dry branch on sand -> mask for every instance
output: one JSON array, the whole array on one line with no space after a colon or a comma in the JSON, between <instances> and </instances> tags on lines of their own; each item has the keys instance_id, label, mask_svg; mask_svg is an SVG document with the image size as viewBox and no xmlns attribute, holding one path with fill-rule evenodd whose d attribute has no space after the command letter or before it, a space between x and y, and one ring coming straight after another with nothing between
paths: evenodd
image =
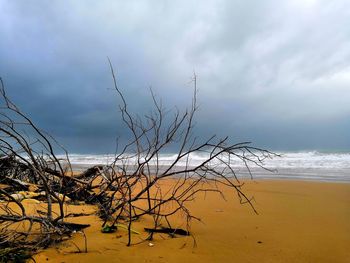
<instances>
[{"instance_id":1,"label":"dry branch on sand","mask_svg":"<svg viewBox=\"0 0 350 263\"><path fill-rule=\"evenodd\" d=\"M153 218L154 228L147 239L152 239L154 233L159 232L163 229L174 229L174 234L177 229L172 225L171 218L180 213L187 223L185 232L190 233L190 224L192 219L200 220L187 208L187 203L193 201L198 194L213 192L223 195L220 186L230 187L238 197L241 203L247 203L256 212L251 200L242 190L243 183L237 177L233 165L236 161L243 162L251 175L249 166L253 165L263 168L263 159L272 158L275 154L266 150L250 146L249 142L230 144L227 137L219 140L215 135L202 142L193 133L194 119L197 108L197 80L194 74L193 81L194 90L191 107L182 113L178 110L169 113L155 97L151 90L154 108L148 115L141 116L132 114L129 110L126 99L117 84L116 78L111 62L110 65L114 87L121 100L120 109L122 119L132 138L117 154L113 163L105 168L105 172L108 172L108 179L104 180L105 190L110 192L105 203L99 207L104 219L104 225L108 224L113 226L122 220L128 224L129 236L128 246L131 244L131 223L143 216L149 216ZM176 148L176 156L170 165L162 166L160 156L168 147ZM197 153L205 154L201 164L191 165L191 156ZM164 187L165 182L170 182L169 187ZM180 167L179 163L186 163Z\"/></svg>"},{"instance_id":2,"label":"dry branch on sand","mask_svg":"<svg viewBox=\"0 0 350 263\"><path fill-rule=\"evenodd\" d=\"M176 109L172 112L167 111L151 92L154 109L147 115L141 116L131 114L126 99L118 86L113 68L110 64L114 87L121 101L120 108L122 120L131 135L131 141L118 150L112 164L91 167L77 176L69 176L72 172L68 156L63 160L56 157L54 149L59 146L55 140L37 127L7 96L1 80L0 94L3 102L0 115L0 230L2 234L0 241L0 253L6 253L6 259L15 260L18 251L28 251L28 247L41 248L62 240L74 232L88 226L84 225L66 223L65 218L79 215L65 214L64 206L71 202L83 202L96 205L102 220L102 230L106 232L115 231L118 227L128 229L128 245L132 245L133 222L143 217L150 217L154 226L145 228L149 235L146 240L152 239L155 233L166 233L171 236L180 235L191 235L191 220L201 220L189 210L187 204L200 194L215 193L222 195L222 186L231 188L233 194L237 195L241 203L248 203L255 212L252 201L242 190L243 184L237 176L233 164L242 161L250 174L250 164L263 168L264 159L273 157L275 154L266 150L250 146L248 142L230 144L227 137L220 139L213 136L203 141L193 135L194 119L197 108L197 89L196 76L193 77L194 90L191 107L183 112ZM46 205L46 209L31 211L20 202L25 198L38 199ZM177 149L175 157L170 164L162 165L159 158L169 147ZM200 164L191 165L191 156L198 153L205 156ZM184 221L186 229L179 229L173 220L179 214ZM25 259L28 253L22 253ZM53 202L58 204L53 209Z\"/></svg>"},{"instance_id":3,"label":"dry branch on sand","mask_svg":"<svg viewBox=\"0 0 350 263\"><path fill-rule=\"evenodd\" d=\"M0 230L1 234L0 243L0 261L7 262L25 260L33 252L39 248L48 246L54 242L58 242L72 233L71 227L64 222L64 204L71 199L66 196L71 196L81 189L85 189L84 183L65 174L70 170L69 159L65 168L55 154L54 147L58 146L55 140L37 127L30 118L21 111L7 96L2 80L0 79L1 112L0 117ZM22 200L28 198L40 199L44 202L44 211L36 212L22 204ZM53 203L57 203L57 208L54 212Z\"/></svg>"}]
</instances>

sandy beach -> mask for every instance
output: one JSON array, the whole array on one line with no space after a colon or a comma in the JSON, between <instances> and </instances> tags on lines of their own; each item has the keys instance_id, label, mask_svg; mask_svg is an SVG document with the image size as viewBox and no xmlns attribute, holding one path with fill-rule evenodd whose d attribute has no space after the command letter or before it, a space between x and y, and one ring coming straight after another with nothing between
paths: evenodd
<instances>
[{"instance_id":1,"label":"sandy beach","mask_svg":"<svg viewBox=\"0 0 350 263\"><path fill-rule=\"evenodd\" d=\"M105 263L210 263L214 262L263 263L350 263L350 0L276 0L248 1L244 0L196 1L88 1L0 0L0 263Z\"/></svg>"},{"instance_id":2,"label":"sandy beach","mask_svg":"<svg viewBox=\"0 0 350 263\"><path fill-rule=\"evenodd\" d=\"M192 213L201 218L202 222L193 221L191 232L195 235L196 247L192 237L183 237L171 238L165 234L157 234L152 242L153 246L147 242L127 247L127 232L120 228L116 233L106 234L101 233L101 221L97 216L93 215L70 219L72 221L92 224L85 231L87 237L88 253L76 253L84 250L84 239L82 234L76 233L72 239L42 251L34 257L37 262L176 262L350 262L350 183L340 183L276 180L247 181L244 191L255 198L254 205L259 213L257 216L248 205L240 205L237 197L223 188L227 201L222 200L218 195L212 194L198 197L190 206ZM134 224L132 228L142 233L133 237L134 243L146 236L142 228L148 225L147 219L142 219ZM95 208L91 206L71 206L69 210L89 213L93 212Z\"/></svg>"}]
</instances>

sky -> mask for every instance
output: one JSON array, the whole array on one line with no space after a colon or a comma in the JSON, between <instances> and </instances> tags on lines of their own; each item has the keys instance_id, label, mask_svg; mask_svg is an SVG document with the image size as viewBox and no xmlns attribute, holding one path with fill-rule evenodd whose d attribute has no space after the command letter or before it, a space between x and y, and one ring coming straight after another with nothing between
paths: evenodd
<instances>
[{"instance_id":1,"label":"sky","mask_svg":"<svg viewBox=\"0 0 350 263\"><path fill-rule=\"evenodd\" d=\"M13 101L42 128L50 133L72 153L109 153L115 150L116 137L127 138L127 131L121 122L118 109L119 100L113 85L107 57L113 62L118 84L133 112L141 115L151 110L150 87L169 111L176 107L183 110L191 104L193 71L197 74L198 100L199 108L196 117L195 135L203 139L213 134L220 136L229 136L232 142L251 141L256 146L278 151L318 150L323 151L350 151L350 2L346 0L277 0L147 1L74 0L70 1L16 0L0 0L0 74Z\"/></svg>"}]
</instances>

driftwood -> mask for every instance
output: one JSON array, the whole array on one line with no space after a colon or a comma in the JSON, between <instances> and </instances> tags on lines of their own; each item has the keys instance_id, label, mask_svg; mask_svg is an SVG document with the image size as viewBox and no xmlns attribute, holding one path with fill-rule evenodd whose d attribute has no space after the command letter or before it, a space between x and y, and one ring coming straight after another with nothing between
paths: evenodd
<instances>
[{"instance_id":1,"label":"driftwood","mask_svg":"<svg viewBox=\"0 0 350 263\"><path fill-rule=\"evenodd\" d=\"M94 177L101 172L102 169L103 171L103 166L94 166L90 168L89 168L80 174L81 175L74 176L75 179L89 179L93 177Z\"/></svg>"},{"instance_id":2,"label":"driftwood","mask_svg":"<svg viewBox=\"0 0 350 263\"><path fill-rule=\"evenodd\" d=\"M7 186L11 187L12 191L28 191L29 189L30 184L22 181L18 179L14 179L9 177L5 177L3 176L0 180L1 183L4 184L9 185Z\"/></svg>"},{"instance_id":3,"label":"driftwood","mask_svg":"<svg viewBox=\"0 0 350 263\"><path fill-rule=\"evenodd\" d=\"M82 224L67 222L57 222L57 226L63 227L72 231L80 231L90 226L90 224Z\"/></svg>"},{"instance_id":4,"label":"driftwood","mask_svg":"<svg viewBox=\"0 0 350 263\"><path fill-rule=\"evenodd\" d=\"M145 231L151 233L164 233L172 235L176 234L177 235L189 236L190 234L190 232L182 229L177 228L177 229L170 228L166 228L164 227L159 229L149 228L144 228Z\"/></svg>"},{"instance_id":5,"label":"driftwood","mask_svg":"<svg viewBox=\"0 0 350 263\"><path fill-rule=\"evenodd\" d=\"M94 214L96 213L70 213L64 216L67 218L68 217L74 217L89 216Z\"/></svg>"},{"instance_id":6,"label":"driftwood","mask_svg":"<svg viewBox=\"0 0 350 263\"><path fill-rule=\"evenodd\" d=\"M87 186L86 182L66 176L71 169L68 157L64 162L56 156L55 149L59 148L65 151L51 136L44 132L8 98L1 77L0 80L0 182L1 186L0 191L0 261L19 262L18 252L32 254L37 249L44 248L55 242L60 242L64 236L70 236L75 229L81 229L88 226L80 226L63 222L65 215L64 205L69 200L68 195ZM43 202L42 211L36 213L27 205L22 204L21 200L37 198ZM53 211L53 202L58 204L58 211Z\"/></svg>"},{"instance_id":7,"label":"driftwood","mask_svg":"<svg viewBox=\"0 0 350 263\"><path fill-rule=\"evenodd\" d=\"M121 221L128 225L128 245L132 244L131 231L133 222L141 217L146 216L153 220L154 228L148 228L150 235L146 240L152 239L154 233L180 234L189 235L191 221L201 219L192 214L188 206L197 196L209 193L215 193L223 196L222 187L226 187L232 190L232 196L238 196L239 202L247 204L256 212L251 198L244 193L242 189L244 183L238 179L233 163L242 162L251 176L250 164L264 169L263 160L276 155L272 152L251 146L249 142L231 143L227 137L217 139L215 135L206 139L198 138L194 135L195 114L197 110L197 79L195 74L193 78L193 91L192 104L182 111L176 108L172 111L164 108L162 104L151 91L151 97L154 107L144 115L133 114L130 110L127 101L117 83L116 77L111 62L110 67L115 90L120 99L119 109L121 113L121 119L130 135L130 141L118 149L113 162L104 169L104 173L109 173L101 184L100 191L109 193L99 207L101 216L104 220L103 226L117 224ZM186 230L180 230L171 226L175 215L181 215L186 226ZM170 149L174 152L174 157L166 165L162 164L161 156ZM191 164L191 160L194 154L199 154L204 157L199 163ZM169 226L162 229L161 225Z\"/></svg>"},{"instance_id":8,"label":"driftwood","mask_svg":"<svg viewBox=\"0 0 350 263\"><path fill-rule=\"evenodd\" d=\"M102 229L106 232L117 231L119 227L128 230L128 246L132 244L131 235L138 232L132 229L133 222L145 216L152 220L153 228L144 228L150 235L145 241L153 238L153 234L164 233L171 235L193 236L190 231L191 221L201 219L191 213L188 204L201 194L216 193L223 197L222 186L232 189L232 196L237 196L241 204L246 203L256 212L251 198L242 191L243 184L236 175L234 163L242 162L251 176L250 165L263 168L264 159L274 157L274 153L251 146L249 142L230 143L228 137L220 138L213 136L203 140L193 135L194 117L197 110L197 80L195 74L193 78L194 87L192 103L188 109L181 111L176 108L173 112L166 110L151 91L154 108L146 115L141 116L132 114L129 109L125 97L117 85L113 68L110 62L111 71L115 90L121 100L119 107L122 121L131 136L130 141L117 150L114 161L104 166L94 166L74 177L67 153L52 137L39 129L7 96L1 78L0 79L0 138L0 182L4 187L0 187L0 250L11 248L21 249L30 247L45 248L54 242L59 242L76 231L82 231L86 240L86 236L82 230L90 225L65 222L66 217L75 216L82 216L86 214L66 214L65 204L69 201L96 205L101 219ZM25 198L38 199L46 206L34 213L20 202ZM173 159L166 165L162 165L160 157L170 149L177 149ZM185 229L174 228L172 220L179 214L185 223ZM203 154L204 158L201 162L194 165L189 164L193 154ZM54 151L58 146L64 151L67 157L62 159L57 158ZM29 228L19 231L16 224L26 222ZM32 235L34 226L40 229L40 235ZM53 205L56 201L59 211L53 211Z\"/></svg>"}]
</instances>

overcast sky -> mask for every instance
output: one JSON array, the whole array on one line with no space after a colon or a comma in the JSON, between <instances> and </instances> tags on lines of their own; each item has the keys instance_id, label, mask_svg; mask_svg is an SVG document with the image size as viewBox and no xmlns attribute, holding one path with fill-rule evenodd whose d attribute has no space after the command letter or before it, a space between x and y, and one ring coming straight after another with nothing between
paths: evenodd
<instances>
[{"instance_id":1,"label":"overcast sky","mask_svg":"<svg viewBox=\"0 0 350 263\"><path fill-rule=\"evenodd\" d=\"M190 80L194 70L198 76L199 108L196 124L196 132L201 137L217 134L221 136L229 135L233 142L240 140L248 140L259 146L275 150L350 150L350 0L325 1L319 0L281 0L153 1L126 1L88 0L82 1L0 0L0 73L13 100L43 128L51 133L72 153L105 153L114 151L114 137L126 133L118 117L116 92L112 90L112 81L108 65L107 56L111 59L117 73L118 82L133 110L142 113L151 107L148 95L150 86L170 109L176 105L181 109L190 104L192 91Z\"/></svg>"}]
</instances>

